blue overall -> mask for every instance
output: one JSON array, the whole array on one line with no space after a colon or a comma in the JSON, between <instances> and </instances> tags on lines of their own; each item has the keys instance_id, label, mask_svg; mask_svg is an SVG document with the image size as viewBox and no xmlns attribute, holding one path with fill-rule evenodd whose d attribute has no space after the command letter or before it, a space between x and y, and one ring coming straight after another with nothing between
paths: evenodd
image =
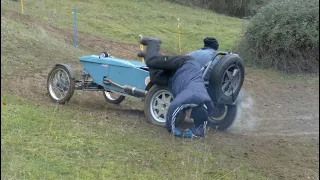
<instances>
[{"instance_id":1,"label":"blue overall","mask_svg":"<svg viewBox=\"0 0 320 180\"><path fill-rule=\"evenodd\" d=\"M170 90L173 95L174 99L170 105L168 111L166 121L166 126L169 132L173 132L175 128L176 120L179 113L186 108L200 106L204 106L210 115L213 110L213 104L208 94L206 89L204 80L202 76L201 68L205 65L199 58L203 57L202 53L194 53L189 56L162 56L160 53L160 40L152 38L143 38L140 43L148 46L145 54L142 54L146 61L146 65L150 68L150 75L151 81L156 83L161 84L161 82L155 82L160 79L166 83L165 79L169 79L168 86ZM200 125L202 122L204 130L206 125L206 118L201 119L194 118L195 122L195 126L202 126ZM204 52L209 52L209 50L205 50ZM210 53L205 53L206 56Z\"/></svg>"},{"instance_id":2,"label":"blue overall","mask_svg":"<svg viewBox=\"0 0 320 180\"><path fill-rule=\"evenodd\" d=\"M206 66L207 63L213 59L216 54L216 52L213 48L205 47L207 48L202 48L193 52L192 52L186 55L193 57L194 60L198 61L201 67L201 68ZM211 72L213 68L213 67L217 62L219 59L217 56L209 68ZM207 74L207 76L203 78L207 81L208 79L209 81L209 74Z\"/></svg>"}]
</instances>

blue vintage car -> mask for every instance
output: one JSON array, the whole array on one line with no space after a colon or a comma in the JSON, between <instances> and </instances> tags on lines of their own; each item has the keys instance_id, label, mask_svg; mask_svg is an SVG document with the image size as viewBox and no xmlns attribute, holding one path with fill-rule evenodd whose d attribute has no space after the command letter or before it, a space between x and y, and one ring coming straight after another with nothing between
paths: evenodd
<instances>
[{"instance_id":1,"label":"blue vintage car","mask_svg":"<svg viewBox=\"0 0 320 180\"><path fill-rule=\"evenodd\" d=\"M47 84L47 89L50 99L54 102L64 104L70 100L75 90L90 91L101 91L107 102L115 104L119 104L127 97L138 98L144 100L144 110L147 121L160 126L165 126L166 115L168 107L173 99L171 94L168 88L155 85L151 86L147 86L150 80L148 68L144 62L122 59L110 56L108 52L104 52L99 55L92 55L80 57L78 59L83 67L82 77L77 79L71 67L66 64L56 64L48 75ZM204 75L210 73L210 79L207 83L208 92L215 105L215 111L210 117L209 125L216 129L224 130L230 127L236 116L237 107L234 103L242 86L244 78L244 66L242 60L238 55L228 52L217 52L216 56L223 56L214 66L213 73L209 71L209 67L213 61L214 57L204 68ZM184 116L178 119L184 119Z\"/></svg>"}]
</instances>

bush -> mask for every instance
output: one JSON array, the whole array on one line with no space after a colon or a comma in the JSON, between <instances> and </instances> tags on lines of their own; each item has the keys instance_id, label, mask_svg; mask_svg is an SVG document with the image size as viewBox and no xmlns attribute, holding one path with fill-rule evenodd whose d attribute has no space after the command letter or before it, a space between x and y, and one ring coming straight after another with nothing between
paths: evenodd
<instances>
[{"instance_id":1,"label":"bush","mask_svg":"<svg viewBox=\"0 0 320 180\"><path fill-rule=\"evenodd\" d=\"M260 9L256 15L252 19L247 27L242 40L240 42L235 50L242 58L262 67L274 67L282 71L289 72L319 72L319 0L282 0L280 1L275 1Z\"/></svg>"},{"instance_id":2,"label":"bush","mask_svg":"<svg viewBox=\"0 0 320 180\"><path fill-rule=\"evenodd\" d=\"M212 10L218 13L224 14L230 16L240 17L240 18L254 15L258 9L271 0L170 0L168 1L174 2L185 5L192 6L196 6L207 9Z\"/></svg>"}]
</instances>

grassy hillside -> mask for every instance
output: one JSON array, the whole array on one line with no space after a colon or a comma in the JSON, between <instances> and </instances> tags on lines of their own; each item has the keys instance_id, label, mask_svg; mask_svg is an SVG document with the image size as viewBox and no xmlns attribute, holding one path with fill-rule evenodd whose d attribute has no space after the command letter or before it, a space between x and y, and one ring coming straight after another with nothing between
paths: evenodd
<instances>
[{"instance_id":1,"label":"grassy hillside","mask_svg":"<svg viewBox=\"0 0 320 180\"><path fill-rule=\"evenodd\" d=\"M65 62L67 63L73 61L75 57L86 54L83 50L77 49L68 44L57 39L45 29L39 25L33 24L29 22L24 23L22 19L17 20L14 16L19 18L24 17L17 14L10 14L5 17L6 12L2 12L1 21L1 42L2 47L1 50L1 74L5 74L9 77L15 75L21 75L30 72L38 72L48 66L58 62Z\"/></svg>"},{"instance_id":2,"label":"grassy hillside","mask_svg":"<svg viewBox=\"0 0 320 180\"><path fill-rule=\"evenodd\" d=\"M227 155L214 149L207 140L199 141L182 141L178 139L159 135L165 133L164 129L147 124L143 116L139 115L115 115L108 109L95 108L85 101L79 104L90 107L86 111L76 103L82 96L76 93L71 106L54 106L50 103L42 101L49 100L45 96L45 84L46 72L56 63L61 62L71 64L77 67L78 63L75 59L79 56L94 52L97 47L85 44L75 49L72 44L72 33L62 28L69 28L67 18L52 19L50 12L53 8L47 11L43 8L32 6L30 1L25 4L26 15L18 14L19 6L15 1L2 1L1 18L1 69L2 83L1 90L1 145L2 149L1 162L1 178L6 179L55 179L59 178L76 179L103 179L107 178L132 179L198 179L209 179L213 178L230 179L239 178L266 179L260 173L251 171L244 167L245 163L236 163L226 160ZM138 22L124 25L119 29L108 29L108 33L97 27L102 25L97 18L96 26L92 26L89 18L82 18L87 20L87 25L79 23L79 29L83 28L79 36L87 40L97 40L93 35L115 33L105 38L127 41L134 43L135 39L133 35L128 39L124 38L129 27ZM65 14L69 14L69 10L66 6L56 5L58 11L63 9ZM163 26L152 21L156 29ZM126 21L130 22L132 17L126 15ZM100 5L96 6L86 3L90 6L103 9ZM51 1L41 4L49 7ZM80 18L92 13L79 14ZM150 33L155 37L160 31ZM114 3L113 6L124 7L120 4ZM109 27L118 27L110 22ZM104 99L100 99L99 104L103 104ZM132 58L135 52L129 52ZM82 95L90 97L90 93ZM216 162L224 162L217 166ZM94 2L104 4L98 0ZM145 22L148 18L144 14ZM166 33L160 35L165 38ZM32 11L27 7L33 7ZM97 43L108 43L107 41ZM98 97L92 100L97 101ZM115 19L113 23L119 21Z\"/></svg>"},{"instance_id":3,"label":"grassy hillside","mask_svg":"<svg viewBox=\"0 0 320 180\"><path fill-rule=\"evenodd\" d=\"M49 0L36 1L38 0L29 0L24 2L24 13L51 25L66 29L73 30L73 7L77 6L77 19L78 31L88 32L93 35L97 35L110 40L114 40L122 42L128 42L136 44L139 38L139 34L161 38L163 41L163 47L172 52L178 52L177 33L177 18L181 18L181 45L184 53L201 47L203 44L202 39L207 36L213 36L218 38L221 43L221 50L231 50L240 33L244 23L238 19L216 14L206 10L187 7L165 1L153 0L144 1L134 0L130 1L126 0L89 0L78 1L72 0L71 1L57 0L53 1ZM2 9L6 9L18 12L21 11L19 1L3 0L1 3ZM80 41L79 44L84 43Z\"/></svg>"},{"instance_id":4,"label":"grassy hillside","mask_svg":"<svg viewBox=\"0 0 320 180\"><path fill-rule=\"evenodd\" d=\"M265 145L259 148L260 139L223 133L210 133L206 139L198 140L182 140L169 136L165 129L146 123L141 108L142 104L129 99L120 106L107 105L101 94L76 92L69 105L61 106L50 103L45 91L47 73L55 63L62 62L80 68L76 58L91 53L97 53L109 47L115 55L130 58L135 58L138 34L160 37L167 49L177 52L176 41L176 16L182 18L182 43L185 51L200 47L203 36L212 35L221 39L221 49L231 49L241 31L243 24L240 20L164 2L152 0L145 2L125 0L111 1L85 0L77 1L78 12L79 48L74 48L72 42L72 13L74 1L39 1L31 0L25 1L25 15L20 14L19 1L1 0L1 137L1 179L152 179L275 179L286 176L288 180L295 176L290 174L297 170L288 165L288 161L271 157L283 149L277 145L275 149L269 149L273 142L268 140ZM302 156L307 157L315 151L307 143L302 146L299 141L300 146L313 151ZM133 45L115 43L107 40L112 40L132 43ZM304 167L315 172L315 163ZM296 149L284 149L289 154L294 154ZM302 177L318 177L304 173ZM157 8L153 15L149 8ZM279 171L283 166L286 172ZM142 8L148 8L145 13ZM138 25L143 22L148 24ZM250 146L255 143L256 147ZM218 25L213 25L215 21Z\"/></svg>"}]
</instances>

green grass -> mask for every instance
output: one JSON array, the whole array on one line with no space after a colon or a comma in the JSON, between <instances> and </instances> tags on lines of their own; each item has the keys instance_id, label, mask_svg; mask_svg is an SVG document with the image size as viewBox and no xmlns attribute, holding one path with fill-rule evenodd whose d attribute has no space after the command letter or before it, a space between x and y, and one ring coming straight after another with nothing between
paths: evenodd
<instances>
[{"instance_id":1,"label":"green grass","mask_svg":"<svg viewBox=\"0 0 320 180\"><path fill-rule=\"evenodd\" d=\"M79 64L77 58L80 56L89 54L89 52L83 49L75 48L71 45L56 38L42 27L34 26L29 23L28 24L10 19L8 16L1 16L1 26L3 27L1 30L1 42L2 46L1 51L1 74L6 76L8 78L13 76L22 75L32 72L31 74L39 72L52 67L56 63Z\"/></svg>"},{"instance_id":2,"label":"green grass","mask_svg":"<svg viewBox=\"0 0 320 180\"><path fill-rule=\"evenodd\" d=\"M7 103L1 107L1 179L8 179L115 179L210 179L214 178L229 179L266 179L258 174L253 173L241 166L233 168L222 168L217 166L216 162L224 160L227 156L222 153L213 151L213 146L204 141L190 141L171 138L159 137L159 132L148 131L146 127L130 126L119 117L108 121L99 114L90 114L62 107L43 107L18 97L9 96L1 94L1 102ZM139 121L137 118L129 121Z\"/></svg>"},{"instance_id":3,"label":"green grass","mask_svg":"<svg viewBox=\"0 0 320 180\"><path fill-rule=\"evenodd\" d=\"M217 37L221 44L220 49L230 51L240 37L239 34L244 26L243 20L213 13L209 11L197 8L192 8L164 1L152 0L145 1L133 0L114 0L110 1L102 0L93 0L73 1L55 0L56 1L45 0L39 1L33 0L24 1L24 13L54 26L69 29L73 29L73 8L76 4L77 10L77 23L78 31L82 31L108 39L122 42L138 44L139 35L157 37L163 41L163 47L170 52L178 52L177 29L177 18L181 18L181 44L183 52L188 52L203 46L203 38L207 36L212 36ZM6 0L1 1L2 9L12 10L17 12L21 12L19 2Z\"/></svg>"}]
</instances>

